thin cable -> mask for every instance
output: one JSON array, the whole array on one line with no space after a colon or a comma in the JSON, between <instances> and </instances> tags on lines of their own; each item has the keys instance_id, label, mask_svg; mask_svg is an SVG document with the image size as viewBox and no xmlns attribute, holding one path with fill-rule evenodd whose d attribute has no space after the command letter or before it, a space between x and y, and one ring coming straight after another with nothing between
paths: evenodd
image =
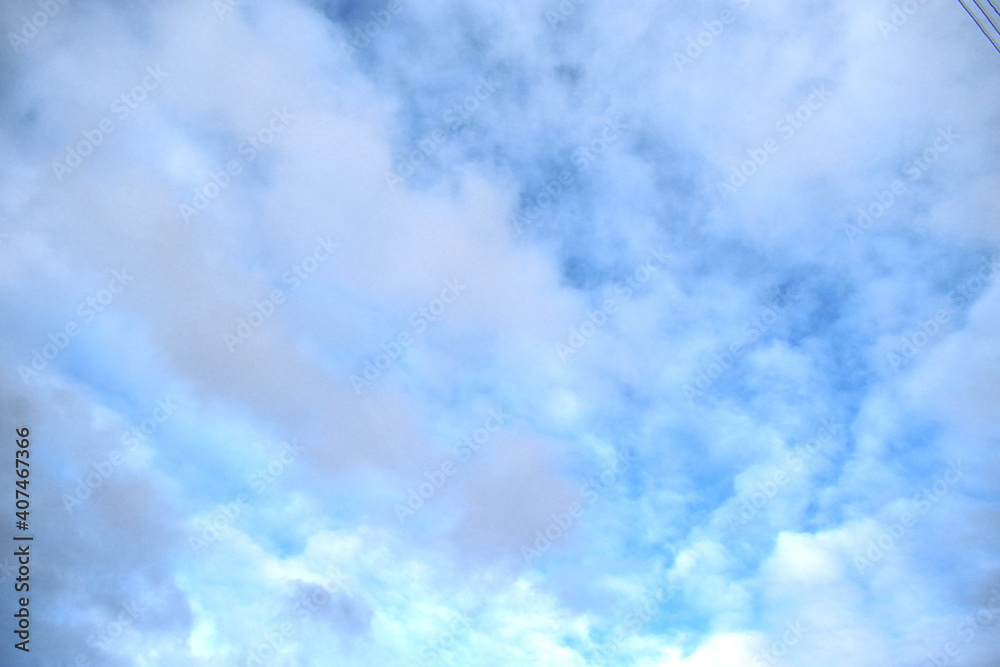
<instances>
[{"instance_id":1,"label":"thin cable","mask_svg":"<svg viewBox=\"0 0 1000 667\"><path fill-rule=\"evenodd\" d=\"M995 42L991 39L989 35L985 30L980 22L972 13L966 5L963 0L959 0L960 3L969 15L975 22L981 31L987 38L997 51L1000 53L1000 49Z\"/></svg>"},{"instance_id":2,"label":"thin cable","mask_svg":"<svg viewBox=\"0 0 1000 667\"><path fill-rule=\"evenodd\" d=\"M984 15L987 20L996 32L1000 35L1000 30L990 17L986 10L979 4L978 0L973 0L977 7Z\"/></svg>"},{"instance_id":3,"label":"thin cable","mask_svg":"<svg viewBox=\"0 0 1000 667\"><path fill-rule=\"evenodd\" d=\"M994 10L996 12L1000 15L1000 10L998 10L996 6L993 4L993 0L988 0L988 1L990 5Z\"/></svg>"},{"instance_id":4,"label":"thin cable","mask_svg":"<svg viewBox=\"0 0 1000 667\"><path fill-rule=\"evenodd\" d=\"M1000 48L994 40L992 36L988 34L975 16L966 8L966 11L973 17L980 29L987 37L997 50L1000 52ZM993 28L1000 34L1000 32L987 13L979 3L978 0L973 0L973 2L978 9L982 12L984 16ZM963 6L965 6L963 1Z\"/></svg>"}]
</instances>

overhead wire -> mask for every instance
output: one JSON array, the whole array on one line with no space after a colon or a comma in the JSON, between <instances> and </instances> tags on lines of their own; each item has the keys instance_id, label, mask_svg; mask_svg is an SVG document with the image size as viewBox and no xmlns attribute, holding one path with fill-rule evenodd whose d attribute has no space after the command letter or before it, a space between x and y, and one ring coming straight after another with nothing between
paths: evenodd
<instances>
[{"instance_id":1,"label":"overhead wire","mask_svg":"<svg viewBox=\"0 0 1000 667\"><path fill-rule=\"evenodd\" d=\"M997 51L1000 53L1000 48L985 29L979 20L969 9L963 0L959 0L959 2L972 19L973 19L981 31L987 38ZM977 3L977 8L981 9Z\"/></svg>"},{"instance_id":2,"label":"overhead wire","mask_svg":"<svg viewBox=\"0 0 1000 667\"><path fill-rule=\"evenodd\" d=\"M984 16L999 36L1000 34L1000 30L990 17L987 11L980 5L978 0L973 0L977 7L982 12ZM987 0L991 3L992 4L991 0Z\"/></svg>"}]
</instances>

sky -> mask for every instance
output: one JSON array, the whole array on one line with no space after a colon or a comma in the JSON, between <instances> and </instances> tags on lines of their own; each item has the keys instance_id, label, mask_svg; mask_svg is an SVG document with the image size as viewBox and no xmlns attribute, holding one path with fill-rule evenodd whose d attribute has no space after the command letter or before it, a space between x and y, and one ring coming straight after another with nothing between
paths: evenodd
<instances>
[{"instance_id":1,"label":"sky","mask_svg":"<svg viewBox=\"0 0 1000 667\"><path fill-rule=\"evenodd\" d=\"M31 430L31 653L14 648L14 547L1 549L2 664L52 666L633 666L986 667L1000 664L1000 134L1000 56L958 2L546 0L346 1L306 0L8 0L0 14L0 429L12 452L18 428ZM0 476L11 505L16 471L9 459ZM16 534L12 506L1 539Z\"/></svg>"}]
</instances>

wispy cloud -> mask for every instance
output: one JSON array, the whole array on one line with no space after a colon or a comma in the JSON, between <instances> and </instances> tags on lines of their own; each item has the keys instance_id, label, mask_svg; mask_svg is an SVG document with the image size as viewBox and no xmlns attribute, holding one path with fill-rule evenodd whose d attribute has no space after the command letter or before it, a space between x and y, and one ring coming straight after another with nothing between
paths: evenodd
<instances>
[{"instance_id":1,"label":"wispy cloud","mask_svg":"<svg viewBox=\"0 0 1000 667\"><path fill-rule=\"evenodd\" d=\"M808 665L812 667L996 663L997 473L1000 331L996 52L957 2L783 3L761 0L706 5L525 0L517 3L305 0L186 0L171 3L16 0L0 9L5 38L0 137L0 425L31 428L34 543L45 558L32 559L32 656L42 664L177 665L453 663L467 665ZM0 578L9 583L16 564L0 559ZM18 664L9 641L0 663Z\"/></svg>"}]
</instances>

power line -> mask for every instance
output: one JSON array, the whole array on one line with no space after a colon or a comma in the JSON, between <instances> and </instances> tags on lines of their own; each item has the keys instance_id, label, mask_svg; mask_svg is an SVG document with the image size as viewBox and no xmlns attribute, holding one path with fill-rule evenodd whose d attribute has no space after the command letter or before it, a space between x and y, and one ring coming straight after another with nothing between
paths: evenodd
<instances>
[{"instance_id":1,"label":"power line","mask_svg":"<svg viewBox=\"0 0 1000 667\"><path fill-rule=\"evenodd\" d=\"M977 18L971 13L966 6L966 11L973 17L980 29L993 45L1000 53L1000 47L993 38L984 28ZM973 0L973 2L977 8L982 12L984 16L993 28L1000 34L1000 31L989 16L988 14L979 3L978 0ZM963 7L965 7L965 3L962 1ZM988 0L991 4L992 7L992 0Z\"/></svg>"},{"instance_id":2,"label":"power line","mask_svg":"<svg viewBox=\"0 0 1000 667\"><path fill-rule=\"evenodd\" d=\"M1000 34L1000 30L990 17L987 11L979 4L978 0L973 0L977 7L983 14L987 20L997 33ZM988 0L991 4L992 7L992 0Z\"/></svg>"},{"instance_id":3,"label":"power line","mask_svg":"<svg viewBox=\"0 0 1000 667\"><path fill-rule=\"evenodd\" d=\"M975 16L968 8L963 0L958 0L968 14L975 22L981 31L987 38L997 51L1000 53L1000 46L997 45L986 31L980 22ZM977 7L982 8L977 5Z\"/></svg>"}]
</instances>

